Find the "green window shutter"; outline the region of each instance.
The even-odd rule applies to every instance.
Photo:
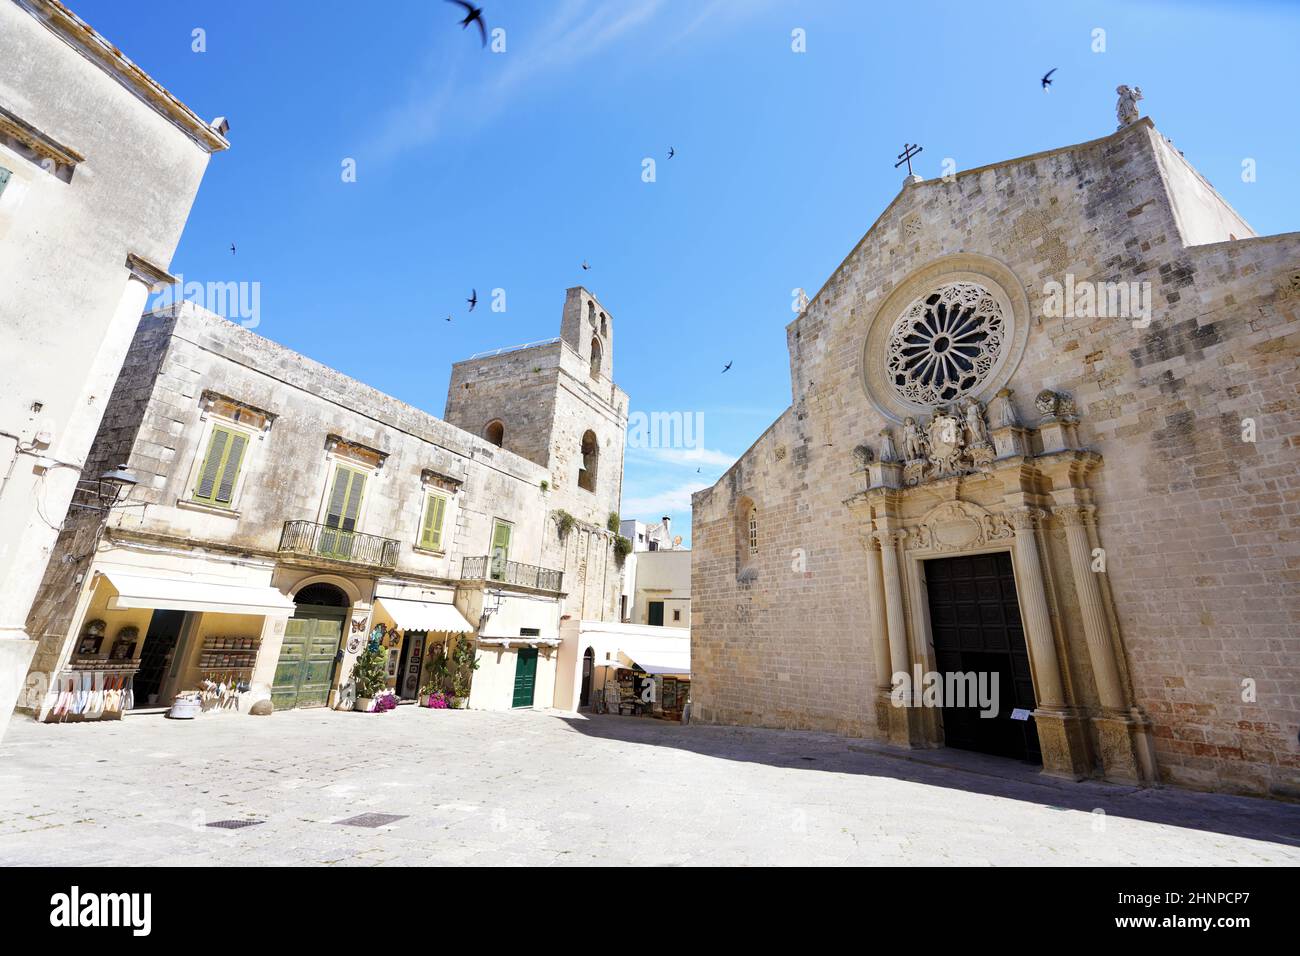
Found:
[[[438,495],[428,495],[427,498],[420,539],[420,547],[432,550],[440,550],[442,545],[442,531],[446,505],[446,499]]]
[[[502,560],[508,560],[512,528],[509,524],[499,521],[494,524],[492,546],[492,551],[494,558],[500,549],[502,553]]]
[[[327,511],[326,526],[350,532],[355,530],[363,495],[366,478],[365,474],[340,465],[336,469],[335,478]]]
[[[231,436],[225,459],[222,466],[216,492],[215,502],[222,505],[230,505],[241,465],[248,441],[247,436],[240,433],[234,432]]]
[[[493,527],[489,577],[493,580],[505,580],[512,529],[512,525],[499,521],[494,521]]]

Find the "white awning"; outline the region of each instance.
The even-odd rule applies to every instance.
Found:
[[[646,673],[656,675],[671,675],[690,676],[690,658],[689,651],[680,651],[672,649],[655,649],[653,650],[622,651],[623,655],[632,659],[640,669]]]
[[[118,593],[107,605],[110,610],[141,608],[265,616],[293,613],[294,602],[275,588],[268,586],[231,585],[186,579],[164,578],[109,571],[104,574]]]
[[[476,630],[453,605],[385,597],[376,600],[394,621],[398,629],[403,630],[455,633],[472,633]]]

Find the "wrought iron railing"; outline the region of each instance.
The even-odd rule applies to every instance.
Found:
[[[278,552],[316,557],[373,567],[391,569],[397,566],[401,543],[396,540],[346,530],[309,521],[298,520],[285,522]]]
[[[501,559],[493,556],[464,557],[462,568],[462,579],[492,581],[557,592],[562,590],[563,571],[539,567]]]

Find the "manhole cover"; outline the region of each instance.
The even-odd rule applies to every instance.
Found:
[[[351,818],[336,822],[336,825],[344,825],[368,828],[375,828],[391,824],[408,816],[402,815],[379,813],[366,813]]]
[[[239,820],[231,819],[211,822],[205,825],[209,827],[225,829],[238,829],[261,824],[265,822],[261,820]]]

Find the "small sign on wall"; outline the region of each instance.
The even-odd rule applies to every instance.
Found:
[[[1025,721],[1029,720],[1031,714],[1030,710],[1022,708],[1014,708],[1010,716],[1011,720]]]

